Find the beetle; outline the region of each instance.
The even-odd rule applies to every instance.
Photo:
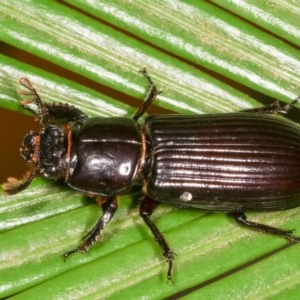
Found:
[[[64,254],[64,259],[75,252],[86,252],[95,242],[118,208],[117,196],[130,190],[133,185],[140,184],[143,195],[139,205],[139,214],[151,231],[159,245],[168,264],[167,278],[171,280],[174,254],[163,236],[150,217],[160,203],[224,212],[232,216],[237,223],[263,232],[281,236],[292,242],[299,242],[300,238],[296,236],[289,230],[284,230],[248,220],[245,213],[251,211],[266,212],[290,209],[300,205],[300,131],[297,123],[272,115],[276,112],[287,112],[297,99],[290,105],[281,106],[277,103],[268,107],[235,113],[198,115],[194,116],[174,115],[148,116],[144,121],[137,122],[159,93],[148,72],[144,68],[142,72],[149,84],[149,91],[142,104],[133,117],[90,118],[77,108],[63,103],[43,103],[30,81],[21,77],[20,82],[27,90],[22,92],[30,99],[20,101],[23,107],[30,110],[38,119],[41,127],[40,132],[30,131],[24,138],[20,151],[23,158],[29,165],[29,169],[21,180],[10,177],[3,186],[4,194],[15,194],[28,187],[34,177],[39,176],[57,180],[63,178],[67,185],[76,190],[96,198],[102,207],[103,213],[99,220],[78,247]]]

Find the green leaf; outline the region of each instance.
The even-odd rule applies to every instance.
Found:
[[[160,47],[165,51],[179,56],[187,61],[234,80],[239,83],[282,100],[289,100],[296,97],[299,92],[299,74],[300,60],[299,51],[268,34],[214,6],[205,1],[194,0],[190,1],[176,1],[172,3],[165,1],[144,1],[140,0],[129,3],[120,1],[113,3],[77,0],[68,2],[75,3],[81,8],[98,17],[100,16],[109,22],[113,22],[118,26],[127,30],[153,45]],[[269,13],[267,9],[264,15],[262,11],[262,18]],[[285,6],[282,0],[281,7]],[[286,10],[281,13],[286,15]],[[293,15],[299,12],[295,10]],[[260,4],[263,8],[265,4]]]
[[[240,1],[234,0],[212,0],[211,2],[215,3],[234,13],[243,18],[260,26],[264,29],[283,39],[288,41],[295,45],[300,46],[299,9],[299,2],[292,0],[277,1],[267,0],[263,1],[249,0]]]
[[[7,47],[18,48],[37,60],[30,64],[24,59],[8,54],[0,54],[0,107],[24,113],[19,107],[20,97],[17,92],[20,88],[17,79],[25,76],[32,81],[43,100],[49,102],[58,101],[71,103],[91,116],[132,116],[147,92],[147,83],[138,71],[146,67],[159,89],[163,90],[154,104],[170,111],[193,114],[234,111],[259,106],[259,100],[264,97],[268,100],[273,97],[289,103],[299,95],[299,72],[300,52],[295,46],[300,24],[292,24],[296,29],[288,35],[259,22],[272,14],[287,25],[292,22],[286,15],[291,8],[289,1],[281,4],[282,10],[273,11],[262,5],[260,17],[252,20],[247,6],[234,10],[232,5],[223,9],[206,1],[68,1],[64,2],[29,0],[25,1],[1,0],[0,39]],[[238,227],[226,215],[160,205],[153,218],[177,255],[174,262],[174,284],[166,280],[167,267],[158,246],[138,214],[137,204],[138,192],[120,197],[120,207],[98,243],[85,255],[75,254],[64,263],[60,255],[76,246],[95,223],[101,213],[96,203],[59,183],[36,179],[25,191],[14,196],[0,197],[0,298],[20,299],[155,299],[184,297],[191,299],[240,299],[284,298],[299,295],[299,264],[296,258],[300,245],[284,248],[286,243],[283,239],[254,232]],[[264,214],[252,214],[248,217],[281,228],[295,228],[300,235],[299,208],[288,211]],[[258,24],[244,21],[247,17]],[[293,20],[298,12],[294,9]],[[267,29],[262,31],[257,25]],[[229,13],[230,8],[236,15]]]
[[[157,104],[177,112],[190,112],[196,113],[212,111],[228,111],[243,107],[249,107],[244,101],[252,101],[240,92],[232,89],[228,86],[195,68],[181,61],[138,40],[127,36],[118,31],[106,26],[55,2],[50,5],[43,5],[38,1],[25,1],[16,5],[13,0],[2,3],[1,14],[1,37],[3,41],[26,50],[33,54],[55,63],[71,71],[132,96],[141,99],[144,92],[145,87],[137,71],[146,66],[157,84],[164,92],[158,99]],[[42,20],[37,16],[44,16]],[[188,84],[189,90],[185,89]]]

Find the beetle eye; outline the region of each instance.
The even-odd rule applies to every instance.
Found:
[[[37,163],[37,152],[39,144],[39,134],[34,131],[30,131],[24,138],[22,144],[22,146],[20,150],[21,155],[26,162],[30,162]]]

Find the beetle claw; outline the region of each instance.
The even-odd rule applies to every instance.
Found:
[[[84,244],[72,250],[67,252],[60,256],[63,258],[64,262],[66,261],[69,256],[79,252],[82,253],[88,252],[87,251],[87,249],[85,245]]]
[[[285,237],[286,239],[292,243],[300,242],[300,238],[294,235],[293,232],[295,230],[290,230],[286,232]]]
[[[172,281],[172,275],[173,261],[174,257],[176,254],[172,251],[170,249],[165,252],[164,253],[163,255],[166,260],[166,261],[168,264],[168,268],[167,277],[168,281]]]

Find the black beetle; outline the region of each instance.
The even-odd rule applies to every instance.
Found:
[[[268,233],[279,235],[293,242],[300,241],[291,231],[283,230],[247,220],[245,212],[252,211],[265,212],[289,209],[300,205],[300,132],[298,124],[270,115],[270,113],[289,110],[290,105],[282,106],[278,105],[237,113],[190,116],[171,115],[151,116],[140,124],[136,121],[141,117],[158,93],[154,84],[147,72],[142,70],[149,83],[149,92],[142,105],[132,119],[123,117],[105,118],[89,118],[75,107],[60,103],[47,104],[41,102],[40,98],[28,79],[22,78],[19,82],[29,91],[23,92],[33,98],[21,102],[24,107],[30,110],[38,117],[41,128],[39,133],[32,131],[24,137],[21,154],[30,167],[22,180],[11,178],[3,185],[4,193],[9,194],[17,193],[27,187],[35,176],[39,175],[47,178],[56,179],[63,178],[68,185],[74,189],[99,198],[103,211],[103,215],[78,248],[64,254],[64,258],[75,252],[86,252],[94,243],[117,209],[117,195],[129,191],[134,184],[142,185],[143,197],[139,206],[140,215],[152,232],[161,249],[168,264],[167,277],[171,279],[172,264],[174,255],[163,236],[150,218],[153,211],[161,202],[176,205],[229,213],[240,224]],[[33,104],[35,108],[31,108],[28,104]],[[63,125],[58,121],[64,119]]]

